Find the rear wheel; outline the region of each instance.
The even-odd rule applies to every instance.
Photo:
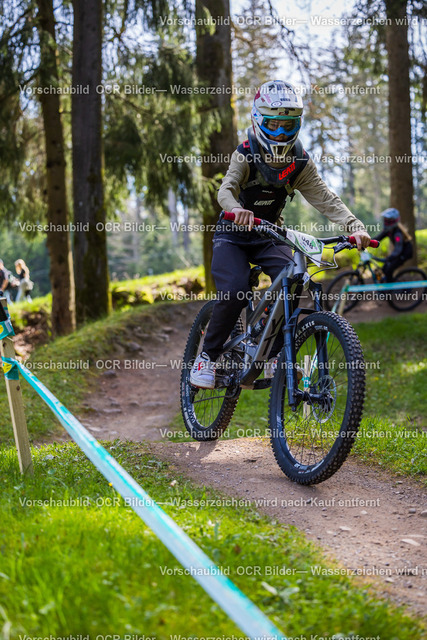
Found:
[[[309,315],[298,325],[295,339],[296,365],[305,374],[296,387],[299,401],[294,412],[288,404],[286,388],[286,366],[284,350],[280,355],[270,394],[269,419],[272,446],[275,457],[281,469],[291,480],[307,485],[322,482],[334,474],[344,462],[354,442],[361,421],[364,398],[365,376],[363,353],[359,340],[352,326],[342,317],[334,313],[320,312]]]
[[[200,389],[190,384],[190,372],[195,359],[202,350],[203,343],[207,327],[211,318],[215,300],[204,305],[196,317],[188,338],[184,354],[181,378],[181,410],[186,429],[195,440],[206,441],[218,439],[229,424],[237,404],[241,389],[238,385],[233,382],[237,380],[239,369],[239,360],[237,352],[231,351],[221,356],[216,363],[216,387],[212,389]],[[240,317],[231,335],[233,337],[244,332],[243,324]]]
[[[408,311],[413,309],[419,305],[426,297],[427,291],[427,287],[419,286],[421,287],[407,288],[391,291],[391,297],[389,300],[389,304],[398,311]],[[401,271],[393,276],[393,282],[413,282],[427,279],[426,274],[421,269],[415,268],[408,268]]]
[[[358,271],[347,271],[340,274],[331,281],[326,290],[325,308],[331,312],[337,302],[338,306],[343,296],[345,299],[345,304],[343,312],[347,312],[354,308],[358,302],[357,295],[343,292],[342,290],[346,283],[350,285],[356,285],[363,284],[363,280]]]

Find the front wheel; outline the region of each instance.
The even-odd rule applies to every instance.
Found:
[[[190,383],[190,372],[197,355],[201,352],[206,331],[216,301],[212,300],[205,304],[197,315],[189,334],[184,354],[181,378],[181,387],[180,391],[182,415],[186,429],[195,440],[206,441],[218,439],[229,424],[237,404],[241,389],[237,384],[232,384],[232,380],[237,380],[239,368],[238,354],[232,351],[224,354],[216,362],[216,387],[212,389],[203,389],[195,387]],[[244,332],[243,324],[240,317],[230,337],[234,337]]]
[[[294,411],[288,404],[286,388],[287,365],[284,350],[280,354],[270,393],[269,422],[273,452],[282,471],[293,481],[306,485],[322,482],[334,474],[341,467],[352,447],[362,418],[365,384],[365,371],[363,353],[359,340],[353,328],[346,319],[334,313],[326,312],[317,312],[307,317],[298,325],[295,338],[296,368],[304,375],[294,375],[294,382],[297,404]]]
[[[418,287],[412,288],[404,288],[391,291],[391,296],[388,302],[396,311],[408,311],[413,309],[419,305],[426,298],[427,288],[422,286]],[[427,279],[426,274],[421,269],[415,268],[406,268],[393,276],[393,282],[414,282]]]
[[[358,299],[354,294],[348,293],[344,293],[342,290],[345,284],[354,285],[363,284],[363,279],[358,271],[345,271],[334,278],[326,288],[325,307],[327,310],[332,311],[336,303],[340,301],[344,296],[345,302],[343,313],[349,311],[356,306]]]

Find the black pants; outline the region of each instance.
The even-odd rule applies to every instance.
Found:
[[[277,277],[280,272],[292,258],[292,251],[286,244],[263,239],[254,231],[226,231],[220,230],[215,233],[213,245],[212,273],[216,284],[218,299],[215,304],[210,322],[207,329],[203,349],[213,361],[217,359],[241,312],[248,302],[247,294],[250,290],[249,283],[250,263],[261,266],[264,272],[273,280]],[[270,352],[271,355],[278,353],[283,345],[283,334],[280,330]]]
[[[412,247],[412,243],[408,242],[403,247],[402,251],[399,255],[394,257],[390,256],[386,259],[383,267],[383,271],[387,281],[390,282],[392,281],[393,272],[401,265],[412,257],[413,251]]]

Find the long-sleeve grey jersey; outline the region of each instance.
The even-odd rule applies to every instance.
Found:
[[[307,201],[332,222],[341,226],[345,232],[366,231],[365,227],[361,221],[356,218],[342,201],[337,194],[330,190],[319,174],[313,160],[309,159],[307,164],[296,179],[292,188],[299,191]],[[234,208],[242,206],[238,200],[241,188],[245,186],[249,179],[250,167],[244,156],[235,150],[232,156],[229,168],[218,191],[218,201],[222,209],[230,211]],[[274,168],[282,168],[282,165],[270,164]],[[290,166],[286,163],[283,168]]]

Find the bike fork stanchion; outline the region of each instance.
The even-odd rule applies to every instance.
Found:
[[[1,327],[0,336],[1,340],[0,345],[0,351],[3,363],[2,363],[5,379],[8,399],[19,463],[21,473],[33,474],[33,467],[26,420],[25,415],[21,387],[13,342],[11,337],[14,333],[8,311],[6,298],[0,298],[0,323]]]
[[[310,279],[309,289],[313,292],[314,306],[315,310],[320,312],[323,311],[322,296],[323,291],[322,290],[322,285],[319,283],[315,283],[311,280]]]
[[[303,380],[304,392],[308,392],[310,387],[311,371],[311,355],[304,355],[304,373]],[[311,412],[311,406],[309,402],[303,402],[303,415],[304,419],[309,419]]]
[[[288,324],[288,321],[291,316],[291,309],[289,295],[290,288],[288,279],[284,278],[282,281],[282,289],[284,312],[284,344],[286,363],[295,362],[295,348],[293,332],[294,331],[293,327]],[[288,402],[291,407],[295,407],[295,392],[296,370],[292,369],[286,371],[286,381],[288,396]]]

